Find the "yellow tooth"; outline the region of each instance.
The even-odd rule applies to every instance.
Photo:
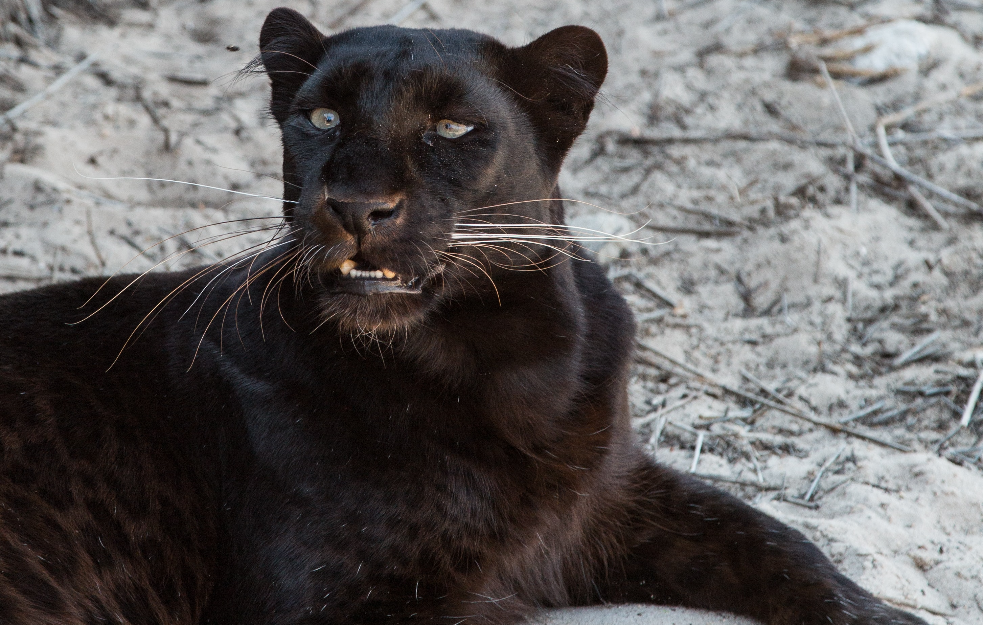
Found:
[[[344,261],[340,266],[340,270],[342,274],[347,276],[356,266],[355,262],[349,259]]]
[[[382,272],[386,279],[393,279],[396,277],[396,273],[388,269],[383,269]]]

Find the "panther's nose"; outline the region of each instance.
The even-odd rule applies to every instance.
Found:
[[[397,217],[402,206],[403,202],[402,198],[352,198],[340,199],[328,197],[326,203],[328,207],[340,221],[343,227],[351,234],[361,238],[371,232],[373,228]]]

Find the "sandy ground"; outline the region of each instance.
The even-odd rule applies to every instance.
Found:
[[[889,602],[915,610],[932,624],[983,624],[983,411],[977,410],[967,428],[958,425],[983,359],[983,224],[975,202],[983,203],[983,104],[971,87],[983,81],[983,2],[693,0],[499,1],[428,0],[403,20],[403,26],[468,27],[519,45],[560,24],[580,23],[598,30],[608,44],[612,70],[589,130],[573,149],[562,180],[573,223],[646,240],[644,244],[607,243],[598,251],[641,321],[639,360],[631,391],[640,436],[661,461],[705,476],[810,536],[851,577]],[[182,180],[275,197],[279,192],[279,139],[263,111],[268,91],[263,77],[234,78],[255,52],[259,26],[274,2],[227,0],[103,4],[114,19],[100,22],[49,7],[54,18],[30,20],[39,0],[0,0],[0,112],[27,100],[92,53],[91,65],[10,123],[0,121],[0,291],[10,291],[82,276],[214,262],[260,240],[257,232],[228,240],[204,238],[244,229],[227,225],[179,234],[214,222],[276,214],[278,202],[163,182],[103,179],[127,176]],[[853,159],[856,193],[851,195],[847,147],[847,131],[835,99],[811,61],[818,52],[826,59],[844,110],[865,149],[880,154],[873,132],[878,118],[931,99],[930,106],[886,127],[899,166],[968,200],[965,204],[921,187],[930,210],[873,158]],[[310,1],[294,4],[328,31],[388,21],[405,7],[404,0]],[[546,615],[542,623],[718,623],[724,618],[644,607]],[[844,434],[826,426],[864,411]],[[785,412],[732,391],[765,398]]]

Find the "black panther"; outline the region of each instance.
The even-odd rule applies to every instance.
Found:
[[[271,112],[283,133],[284,216],[267,243],[217,265],[185,271],[62,284],[0,297],[0,624],[100,624],[518,623],[539,607],[635,602],[678,604],[749,615],[771,625],[922,624],[921,620],[887,606],[846,578],[805,537],[728,495],[651,461],[630,431],[626,388],[635,327],[627,305],[567,231],[556,179],[564,157],[586,124],[607,69],[606,49],[593,30],[567,25],[515,49],[472,31],[373,27],[324,36],[294,10],[276,9],[262,27],[258,62],[272,84]]]

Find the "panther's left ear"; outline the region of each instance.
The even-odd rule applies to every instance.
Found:
[[[607,54],[600,36],[591,29],[580,26],[564,26],[551,31],[525,46],[507,51],[500,66],[500,79],[519,95],[520,104],[527,112],[544,142],[545,154],[550,165],[558,167],[575,139],[583,132],[594,105],[595,98],[607,73]]]
[[[318,62],[326,52],[326,37],[309,21],[299,13],[291,9],[281,7],[273,10],[267,17],[262,27],[260,35],[260,60],[271,81],[272,87],[271,109],[275,118],[282,123],[285,118],[291,101],[299,88],[312,74],[317,68]]]

